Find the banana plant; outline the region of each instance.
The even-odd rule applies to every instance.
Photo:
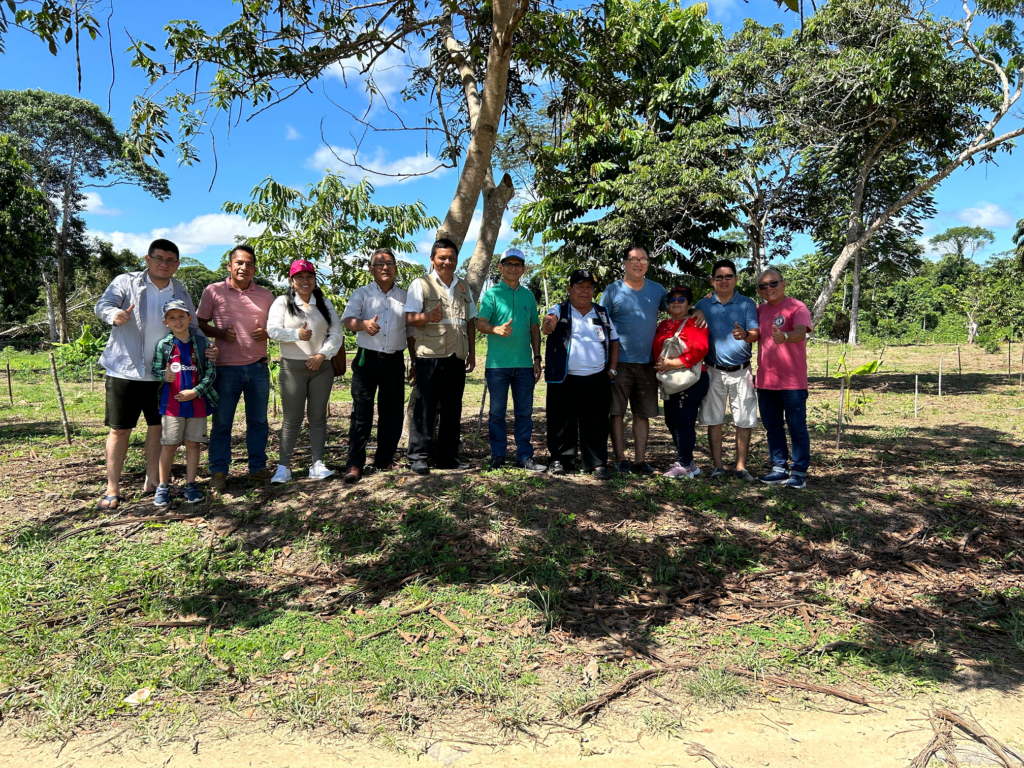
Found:
[[[879,370],[882,364],[885,348],[883,347],[877,359],[851,369],[845,359],[845,349],[837,363],[837,371],[833,378],[845,378],[845,411],[848,416],[852,413],[851,402],[851,382],[854,376],[873,374]],[[874,399],[859,395],[854,403],[855,409],[860,414]]]

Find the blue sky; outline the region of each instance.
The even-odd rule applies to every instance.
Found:
[[[251,189],[268,176],[297,188],[318,180],[326,167],[343,171],[351,182],[364,174],[340,164],[319,134],[322,119],[325,137],[336,153],[348,159],[360,133],[358,124],[330,103],[331,99],[354,113],[362,113],[370,103],[359,78],[337,71],[295,98],[227,131],[222,121],[216,128],[218,171],[213,179],[213,157],[208,143],[199,143],[203,163],[181,168],[170,155],[160,165],[170,176],[172,196],[162,203],[129,186],[92,192],[86,219],[90,232],[141,253],[153,237],[168,237],[178,243],[184,254],[214,266],[237,234],[254,234],[241,217],[221,213],[223,202],[248,200]],[[110,24],[116,73],[112,88],[108,38],[83,42],[83,96],[106,108],[110,89],[110,112],[120,130],[127,127],[132,99],[147,87],[142,72],[130,68],[126,30],[160,48],[164,38],[161,28],[171,17],[195,19],[211,31],[236,17],[238,5],[224,1],[177,0],[172,4],[140,0],[133,3],[116,3]],[[1019,153],[999,155],[998,163],[959,170],[936,191],[938,215],[926,225],[926,236],[960,224],[984,226],[996,232],[996,244],[978,254],[979,260],[1011,246],[1014,222],[1024,214],[1024,196],[1019,183],[1024,163]],[[54,58],[41,43],[17,29],[7,35],[7,52],[0,59],[0,87],[11,89],[36,88],[78,95],[73,52],[66,47]],[[387,173],[426,172],[438,165],[432,155],[425,153],[423,133],[378,133],[365,136],[359,158],[362,165]],[[443,219],[457,182],[457,170],[440,168],[430,175],[403,181],[381,175],[372,179],[377,189],[376,202],[387,204],[423,200],[430,213]],[[795,16],[780,13],[771,0],[710,0],[710,18],[723,24],[727,33],[737,28],[745,16],[794,24]],[[402,104],[396,95],[409,76],[401,54],[386,60],[376,82],[395,110],[414,125],[420,109],[416,104]],[[416,238],[420,252],[411,258],[425,263],[432,232],[423,232]],[[514,235],[508,213],[497,247],[504,248]],[[808,238],[796,239],[794,257],[812,249]],[[470,253],[477,234],[474,223],[462,253]],[[386,119],[385,110],[375,105],[371,112],[379,123]]]

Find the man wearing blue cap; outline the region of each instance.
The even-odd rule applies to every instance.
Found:
[[[542,473],[547,467],[533,460],[532,431],[532,418],[534,387],[541,374],[540,336],[537,306],[532,292],[520,283],[525,267],[525,256],[519,249],[509,248],[501,254],[499,269],[503,280],[485,293],[481,300],[477,320],[477,330],[488,336],[485,378],[491,397],[488,426],[492,470],[505,464],[507,453],[507,431],[506,418],[508,394],[511,388],[514,408],[514,434],[516,446],[516,467]]]

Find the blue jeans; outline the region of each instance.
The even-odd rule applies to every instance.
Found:
[[[234,418],[239,399],[245,396],[246,438],[249,472],[258,472],[267,466],[267,441],[269,432],[268,413],[268,404],[270,389],[270,378],[268,364],[261,361],[247,365],[218,367],[214,385],[218,398],[218,404],[213,410],[211,432],[209,442],[209,464],[210,472],[228,473],[231,460],[231,435]]]
[[[808,395],[807,390],[779,390],[757,389],[757,394],[761,420],[766,431],[770,458],[774,469],[785,470],[789,457],[785,428],[787,424],[792,444],[792,461],[791,470],[794,475],[806,475],[809,465],[810,443],[806,420],[806,403]]]
[[[506,417],[508,394],[511,387],[514,410],[514,432],[517,464],[532,458],[534,451],[531,443],[533,423],[532,419],[533,397],[535,384],[534,369],[530,368],[485,368],[485,379],[491,398],[488,425],[490,451],[492,458],[505,458],[507,454],[507,432]]]

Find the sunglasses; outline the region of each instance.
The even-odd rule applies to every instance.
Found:
[[[397,263],[389,261],[385,261],[383,262],[377,262],[371,265],[373,269],[382,269],[386,268],[395,269]]]
[[[758,289],[763,291],[772,288],[772,289],[777,288],[780,284],[780,280],[774,280],[766,282],[757,284]]]
[[[667,302],[671,304],[674,303],[688,303],[689,299],[682,297],[669,297]]]
[[[735,279],[736,275],[734,274],[728,274],[724,275],[717,275],[712,278],[715,281],[727,281]]]

